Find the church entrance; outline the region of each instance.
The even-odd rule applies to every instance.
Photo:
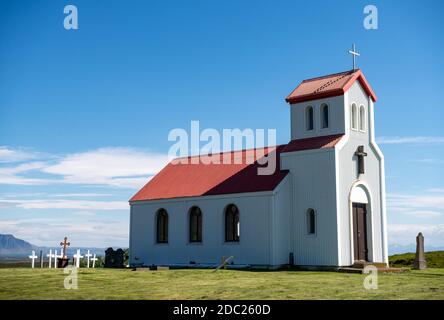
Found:
[[[352,203],[353,223],[354,260],[361,260],[368,261],[367,231],[367,211],[365,203]]]

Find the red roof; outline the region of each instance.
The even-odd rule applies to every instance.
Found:
[[[281,182],[288,172],[279,168],[280,161],[279,156],[283,146],[267,148],[244,150],[217,154],[213,156],[220,160],[218,164],[212,163],[206,164],[210,156],[201,156],[182,158],[188,160],[188,163],[173,163],[182,159],[173,160],[153,178],[137,193],[129,201],[148,200],[225,194],[251,192],[268,191],[274,190],[277,185]],[[250,157],[257,150],[262,150],[265,157],[275,151],[277,155],[276,162],[276,169],[273,175],[258,175],[257,170],[260,166],[254,157]],[[223,160],[226,155],[230,155],[232,160],[230,164],[224,164]],[[240,163],[235,163],[237,158]],[[193,159],[198,163],[192,163]]]
[[[284,146],[245,150],[222,153],[213,156],[219,158],[219,163],[213,163],[207,164],[210,156],[201,156],[181,158],[189,162],[185,164],[177,163],[180,159],[173,160],[153,178],[137,193],[129,201],[133,201],[148,200],[213,195],[250,192],[269,191],[274,190],[286,175],[289,171],[279,169],[280,160],[279,155]],[[257,150],[262,150],[264,156],[271,154],[271,152],[277,152],[276,163],[276,169],[273,175],[258,175],[257,170],[260,165],[255,161],[256,157],[251,158],[251,155]],[[231,155],[231,164],[223,164],[223,156]],[[238,159],[240,163],[235,163],[235,159]],[[198,163],[192,163],[193,158]]]
[[[371,97],[374,102],[376,102],[377,98],[364,76],[361,70],[357,69],[358,70],[353,70],[305,80],[300,83],[286,99],[287,103],[294,103],[318,99],[323,98],[343,95],[353,84],[357,80],[366,92]]]
[[[205,162],[210,156],[201,156],[181,158],[189,162],[185,164],[177,163],[179,159],[173,160],[132,197],[129,201],[137,201],[213,195],[267,191],[273,191],[287,174],[288,170],[280,170],[280,153],[285,152],[334,147],[341,137],[336,135],[323,137],[295,140],[286,145],[259,149],[264,151],[264,156],[276,151],[276,169],[273,175],[258,175],[258,168],[262,166],[255,161],[247,163],[246,159],[255,160],[257,158],[250,158],[249,150],[253,153],[256,149],[244,150],[217,154],[213,156],[220,160],[218,164]],[[232,156],[232,164],[222,164],[223,156]],[[239,164],[234,163],[234,159],[240,159]],[[196,159],[196,164],[191,162]]]

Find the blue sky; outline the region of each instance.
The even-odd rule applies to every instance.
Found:
[[[444,246],[444,136],[442,95],[443,91],[443,42],[439,33],[444,29],[442,1],[105,1],[0,1],[0,233],[11,233],[39,245],[55,245],[66,234],[79,246],[128,246],[128,200],[144,182],[161,168],[171,143],[166,139],[172,128],[189,128],[191,120],[199,120],[202,128],[277,128],[277,143],[287,143],[290,135],[289,109],[283,98],[303,79],[351,69],[351,57],[346,53],[354,41],[361,54],[358,62],[379,99],[375,106],[376,136],[386,157],[388,215],[391,244],[409,245],[418,231],[423,231],[429,246]],[[79,15],[79,30],[63,29],[63,7],[68,4],[77,5]],[[368,4],[377,5],[380,25],[376,31],[363,28],[363,7]]]

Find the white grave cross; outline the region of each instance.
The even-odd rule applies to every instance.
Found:
[[[32,253],[29,257],[31,260],[32,258],[32,268],[34,268],[35,263],[35,259],[36,259],[39,257],[35,255],[35,251],[33,250],[32,249]]]
[[[87,254],[85,254],[85,256],[87,259],[87,268],[90,268],[90,257],[92,257],[92,253],[91,255],[90,250],[87,250]]]
[[[53,255],[52,253],[52,258],[54,258],[54,269],[56,265],[56,253],[55,251]]]
[[[54,268],[57,268],[57,259],[59,258],[63,258],[63,256],[62,251],[60,255],[57,255],[57,250],[55,250],[54,257],[55,261],[54,264]]]
[[[75,255],[74,253],[75,263],[76,267],[79,268],[80,266],[80,259],[84,257],[80,254],[80,249],[77,249],[77,251]]]
[[[52,259],[53,255],[52,253],[52,249],[50,249],[49,253],[46,255],[49,259],[49,263],[48,268],[51,268],[52,266]]]
[[[95,255],[94,253],[93,258],[91,258],[91,260],[93,263],[92,264],[92,268],[95,268],[95,262],[99,259],[97,258],[96,257],[96,253]]]

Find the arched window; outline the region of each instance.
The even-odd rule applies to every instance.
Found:
[[[159,209],[157,213],[157,218],[156,216],[157,222],[157,243],[168,243],[168,214],[166,210],[164,209]]]
[[[323,128],[324,129],[329,127],[329,108],[327,104],[322,104],[321,107],[321,128]]]
[[[195,206],[194,206],[190,209],[189,216],[189,241],[192,242],[202,242],[202,213],[199,207]]]
[[[306,130],[309,131],[314,129],[314,119],[313,108],[312,106],[308,106],[306,109]]]
[[[308,235],[315,235],[316,233],[316,214],[314,209],[311,208],[307,210],[307,231]]]
[[[357,130],[357,119],[358,115],[357,112],[357,108],[356,104],[353,103],[351,107],[351,127],[353,130]]]
[[[225,214],[225,241],[230,242],[238,242],[240,237],[240,229],[239,216],[239,212],[238,207],[233,204],[231,204],[226,207]]]
[[[365,131],[365,124],[366,120],[365,107],[362,105],[361,104],[359,111],[359,130],[361,131]]]

